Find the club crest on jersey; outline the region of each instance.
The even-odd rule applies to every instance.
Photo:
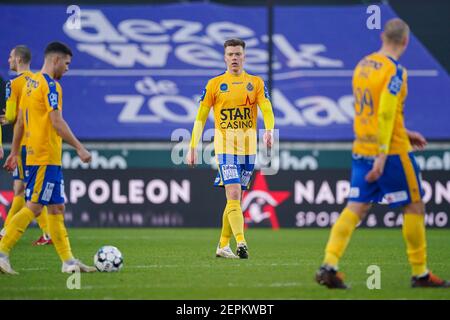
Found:
[[[228,85],[226,83],[222,83],[220,86],[220,90],[223,92],[229,91],[228,90]]]
[[[207,89],[205,88],[202,92],[199,102],[203,101],[206,95]]]
[[[247,85],[247,90],[251,92],[251,90],[252,92],[254,88],[252,84],[252,83],[249,82]]]
[[[58,105],[58,93],[54,92],[53,92],[48,95],[48,97],[49,103],[52,108],[56,108]]]

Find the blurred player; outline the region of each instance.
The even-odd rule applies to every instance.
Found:
[[[12,49],[10,55],[8,62],[11,70],[17,72],[18,75],[6,83],[6,109],[5,116],[0,119],[4,123],[14,124],[14,126],[19,125],[17,119],[20,112],[20,103],[23,92],[24,85],[26,84],[27,80],[31,78],[33,74],[30,70],[31,54],[30,49],[23,45],[19,45]],[[4,235],[8,224],[12,218],[25,204],[24,191],[28,173],[26,165],[26,155],[25,136],[23,136],[20,146],[20,150],[17,161],[17,166],[13,173],[13,183],[14,197],[6,220],[4,224],[3,228],[0,232],[0,240]],[[36,245],[44,245],[52,243],[48,234],[47,209],[45,206],[37,220],[38,224],[44,234],[32,244]]]
[[[83,162],[88,162],[92,159],[90,154],[74,135],[62,116],[62,90],[58,81],[68,69],[72,56],[71,49],[61,42],[51,42],[45,50],[44,64],[40,72],[36,73],[27,83],[23,114],[27,114],[24,120],[25,126],[16,126],[11,153],[6,160],[5,167],[10,170],[15,167],[16,158],[19,152],[19,141],[22,137],[24,130],[27,137],[27,164],[29,168],[29,177],[26,189],[26,206],[19,211],[11,220],[6,229],[6,233],[0,242],[0,272],[16,275],[9,262],[9,253],[35,216],[39,216],[44,206],[48,206],[48,220],[49,230],[56,250],[62,262],[62,272],[69,273],[76,271],[87,272],[94,272],[96,268],[87,266],[73,257],[66,229],[64,223],[64,185],[61,165],[62,145],[62,139],[74,147],[78,155]]]
[[[274,115],[267,91],[261,78],[247,73],[243,69],[245,58],[245,42],[239,39],[231,39],[224,42],[224,57],[227,67],[226,72],[209,80],[200,100],[200,106],[193,129],[190,147],[187,157],[187,164],[193,166],[196,162],[196,148],[201,137],[204,126],[211,108],[213,107],[215,122],[215,132],[214,141],[216,158],[218,165],[218,173],[214,184],[225,188],[227,203],[223,215],[220,242],[216,251],[216,257],[247,259],[248,255],[248,249],[244,234],[244,219],[241,206],[241,200],[242,190],[247,190],[254,168],[256,154],[257,128],[257,105],[262,110],[265,126],[264,142],[270,148],[273,142]],[[237,244],[236,256],[230,248],[229,243],[233,234]]]
[[[406,244],[408,260],[412,268],[411,287],[450,287],[449,282],[440,279],[429,271],[426,260],[426,248],[423,194],[419,170],[412,152],[412,147],[419,150],[424,148],[426,141],[421,134],[407,130],[404,125],[403,113],[404,103],[407,93],[407,71],[397,61],[406,49],[409,38],[409,26],[399,18],[387,21],[382,37],[382,48],[377,52],[364,57],[355,68],[353,79],[353,89],[355,100],[355,117],[354,122],[355,140],[353,146],[353,154],[351,187],[348,204],[332,228],[326,248],[323,264],[316,274],[316,282],[329,288],[347,289],[342,276],[338,271],[338,261],[342,256],[358,223],[363,219],[373,203],[380,202],[383,198],[392,207],[403,207],[403,236]]]

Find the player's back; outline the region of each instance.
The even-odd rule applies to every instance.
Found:
[[[50,117],[50,113],[57,109],[62,111],[62,92],[60,84],[50,77],[49,75],[38,72],[27,82],[27,93],[26,106],[24,110],[25,118],[25,130],[27,137],[27,165],[61,165],[62,144],[62,140],[53,126]]]
[[[32,78],[34,74],[31,71],[27,70],[18,75],[9,81],[7,85],[7,93],[6,91],[7,105],[6,116],[8,120],[15,123],[19,110],[21,107],[21,102],[25,92],[27,81]],[[21,145],[25,145],[25,134],[21,141]]]
[[[379,53],[374,53],[365,57],[360,61],[355,69],[353,77],[353,92],[355,100],[355,109],[354,126],[355,140],[353,146],[353,152],[365,156],[375,156],[379,153],[378,146],[378,116],[380,105],[380,99],[383,93],[391,94],[397,97],[397,106],[394,126],[389,154],[395,154],[409,152],[411,149],[404,124],[403,113],[404,103],[407,93],[407,76],[406,69],[401,66],[397,61],[390,57]]]

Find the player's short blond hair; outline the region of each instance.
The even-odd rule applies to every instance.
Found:
[[[383,37],[384,41],[395,44],[402,44],[407,36],[409,35],[409,30],[410,32],[409,26],[402,19],[398,18],[394,18],[387,21],[384,27]]]
[[[232,38],[234,39],[229,39],[224,42],[224,49],[225,49],[229,46],[242,46],[242,47],[244,50],[246,45],[245,42],[243,40],[236,38]]]

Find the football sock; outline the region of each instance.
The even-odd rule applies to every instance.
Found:
[[[359,221],[359,216],[346,207],[342,212],[334,225],[331,230],[330,235],[325,251],[325,257],[323,263],[337,269],[338,262],[345,250],[350,240],[351,236]]]
[[[426,241],[425,230],[424,215],[420,214],[406,213],[403,216],[403,224],[402,231],[403,235],[406,245],[408,260],[411,265],[412,269],[412,276],[418,276],[427,273],[426,258]]]
[[[237,243],[241,242],[245,242],[244,233],[244,219],[241,207],[240,200],[228,200],[225,210],[228,215],[228,220]]]
[[[41,213],[36,219],[38,224],[40,228],[43,232],[44,236],[48,236],[49,235],[48,224],[48,213],[47,206],[43,206]]]
[[[63,262],[74,258],[72,254],[69,240],[67,231],[64,224],[64,214],[48,214],[48,224],[51,237],[58,255]]]
[[[232,230],[228,219],[228,214],[227,205],[224,210],[222,221],[222,229],[220,239],[220,243],[219,245],[221,249],[229,244],[232,234]]]
[[[4,254],[9,255],[10,250],[11,250],[21,237],[28,226],[35,217],[34,213],[28,207],[23,207],[19,212],[15,214],[11,220],[6,228],[6,233],[0,242],[0,252]]]
[[[19,196],[14,196],[11,206],[10,211],[9,209],[8,214],[4,224],[4,229],[7,226],[15,214],[19,212],[25,205],[25,200],[22,194]]]

